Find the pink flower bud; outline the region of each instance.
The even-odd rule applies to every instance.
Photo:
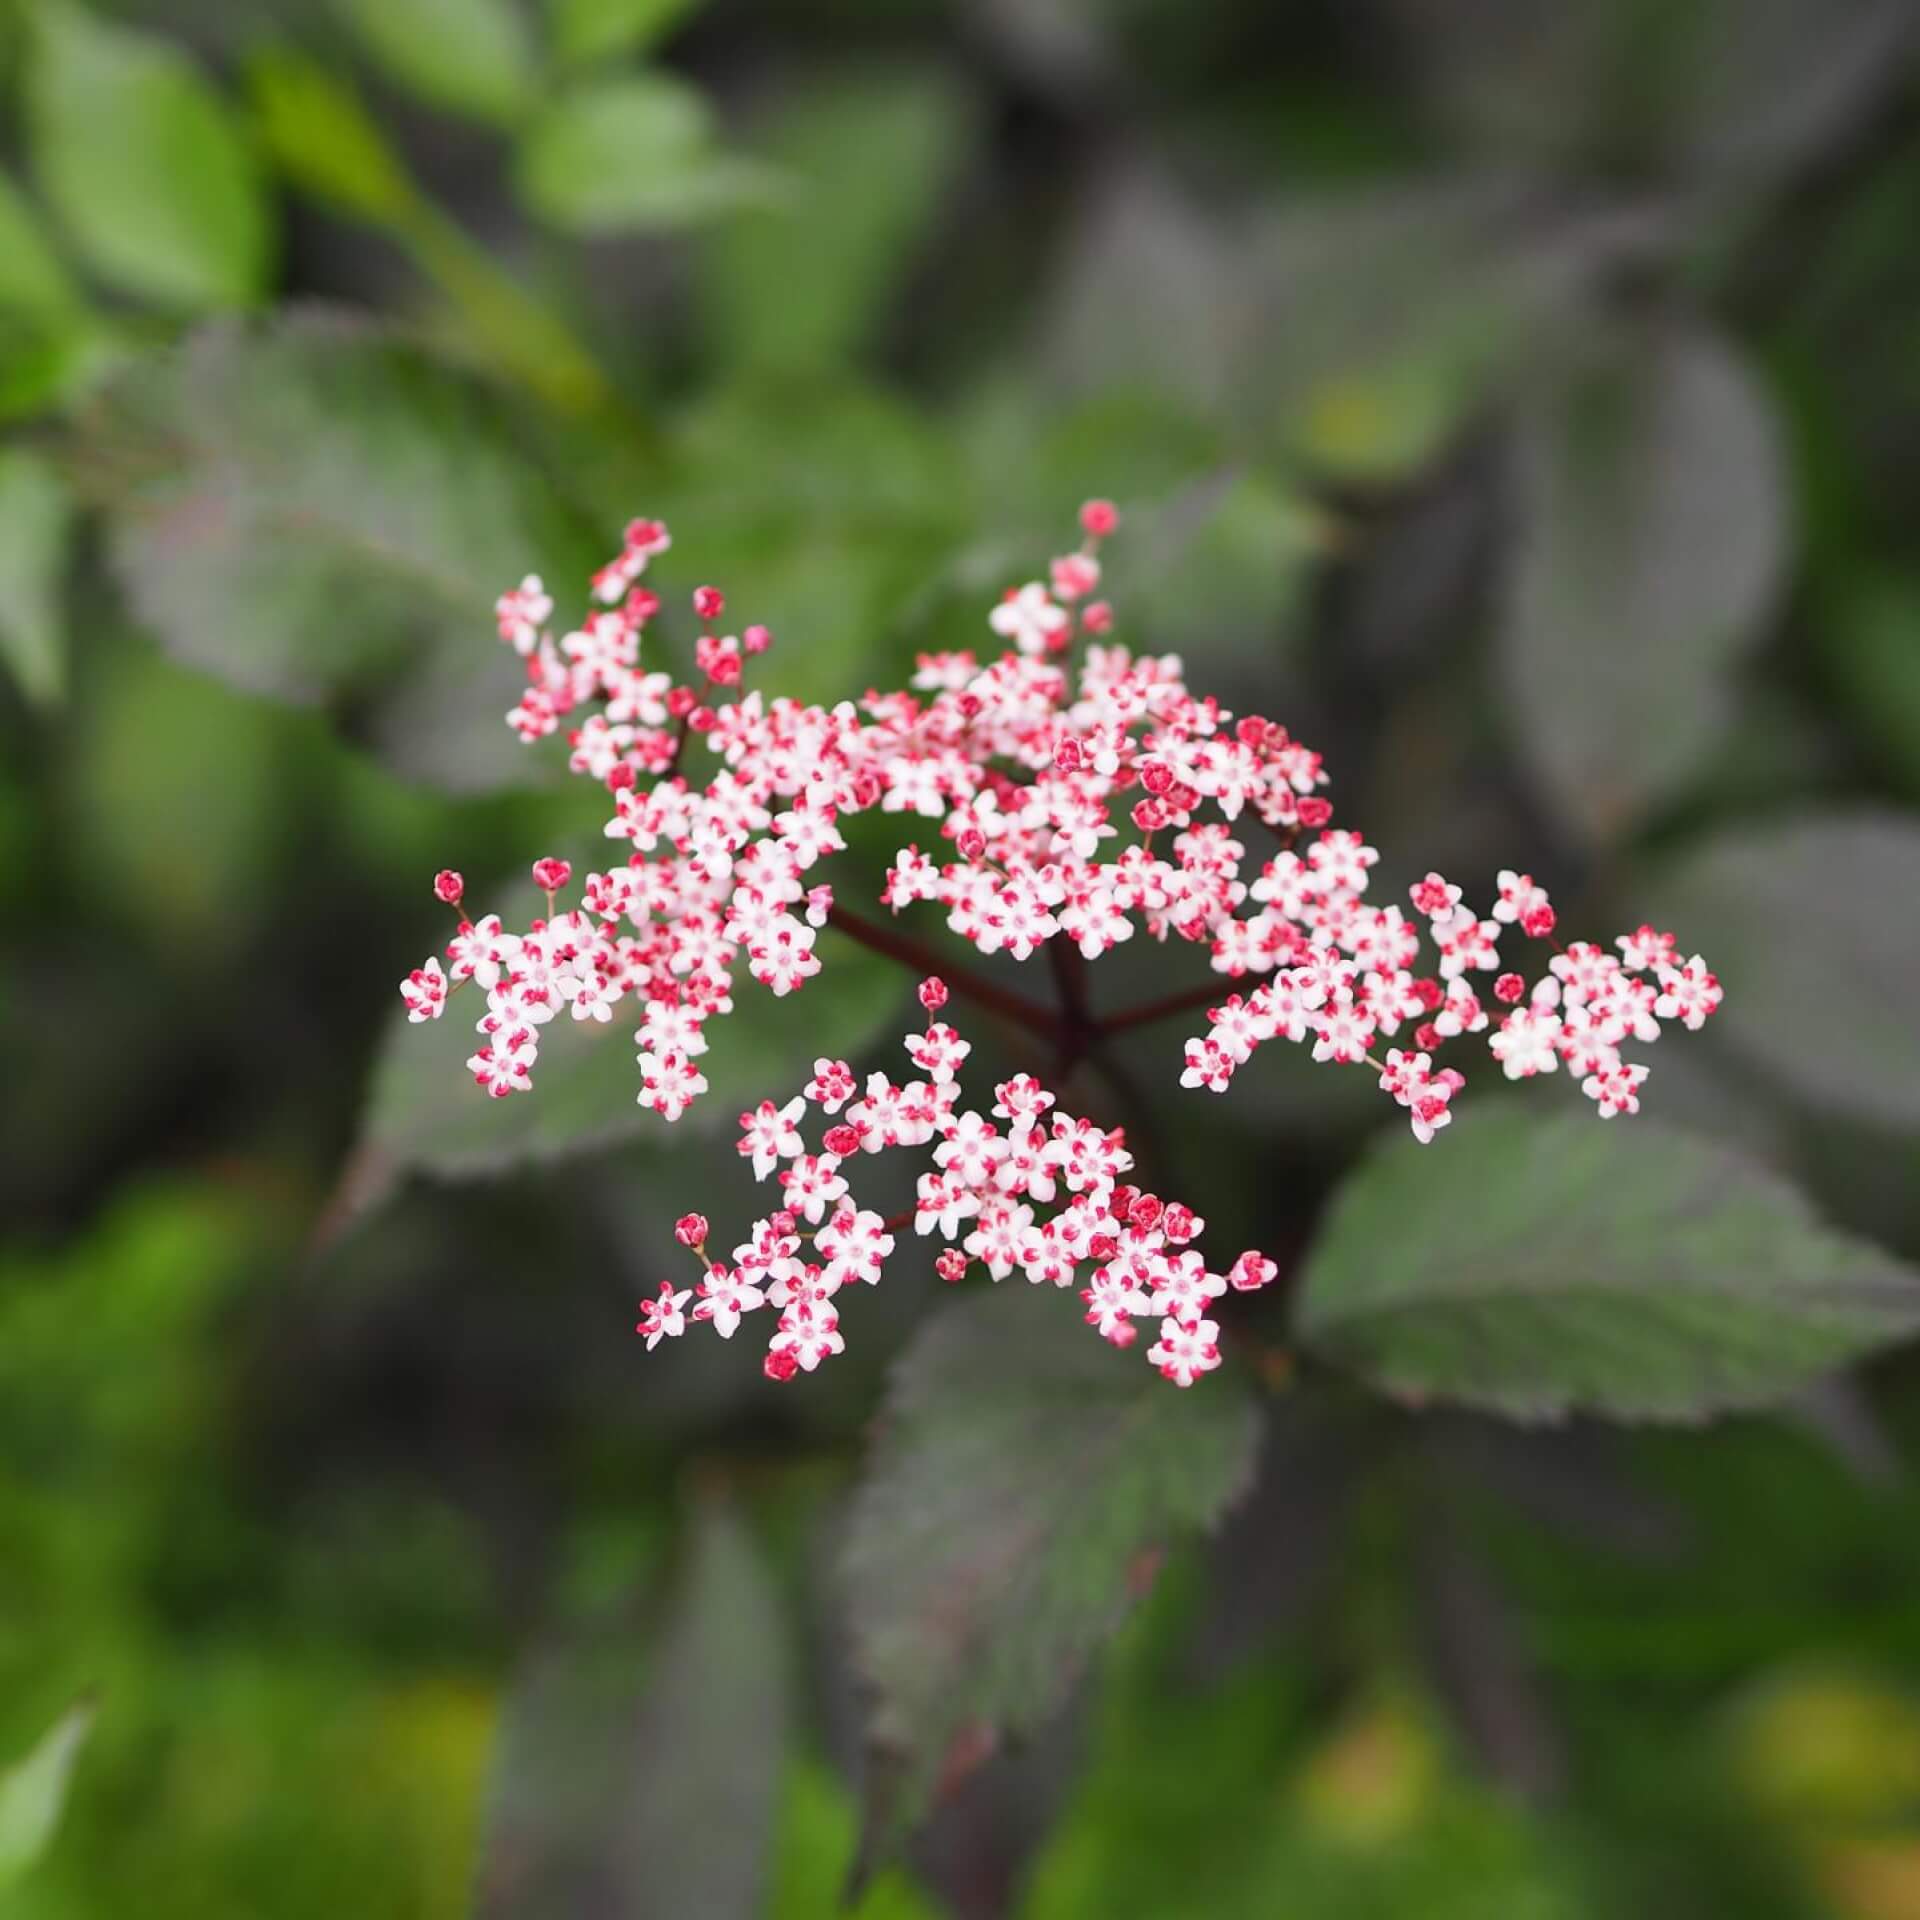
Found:
[[[773,636],[765,625],[756,623],[745,628],[741,636],[741,643],[746,655],[756,655],[764,652],[773,644]]]
[[[1229,1273],[1230,1285],[1237,1291],[1252,1291],[1264,1287],[1276,1277],[1278,1269],[1275,1262],[1256,1251],[1249,1250],[1238,1257]]]
[[[453,870],[442,870],[435,875],[433,886],[436,897],[448,905],[457,905],[463,896],[465,883],[462,874]]]
[[[1096,539],[1104,538],[1112,534],[1119,524],[1119,513],[1113,502],[1103,498],[1094,498],[1084,503],[1079,514],[1080,524],[1088,535]]]
[[[964,859],[971,861],[980,859],[986,852],[986,842],[984,834],[977,829],[968,829],[960,834],[956,843],[957,849]]]
[[[692,598],[693,611],[703,621],[717,620],[724,611],[725,603],[724,595],[718,588],[710,585],[703,585],[695,589]]]
[[[570,863],[563,859],[549,856],[536,861],[532,868],[532,876],[535,882],[544,892],[553,893],[566,886],[571,877],[572,869]]]
[[[1174,1244],[1186,1244],[1195,1237],[1198,1223],[1192,1209],[1181,1203],[1168,1203],[1161,1217],[1162,1229],[1168,1241]]]
[[[935,1271],[942,1280],[950,1284],[960,1281],[964,1276],[969,1265],[968,1256],[958,1248],[947,1248],[938,1255],[935,1262]]]
[[[1520,974],[1513,972],[1504,972],[1495,980],[1493,990],[1495,997],[1504,1004],[1512,1005],[1518,1003],[1525,993],[1525,982]]]
[[[936,976],[929,976],[920,983],[917,992],[920,1003],[928,1013],[936,1012],[947,1004],[950,992],[943,980]]]
[[[1324,827],[1333,817],[1333,808],[1331,802],[1320,796],[1310,796],[1299,800],[1297,812],[1302,826],[1312,829]]]
[[[1090,635],[1102,635],[1110,631],[1114,623],[1114,616],[1111,604],[1102,600],[1088,603],[1082,610],[1081,621],[1083,631]]]
[[[859,1151],[862,1139],[860,1129],[846,1122],[827,1129],[823,1137],[823,1145],[828,1153],[844,1158]]]
[[[674,1230],[676,1239],[686,1247],[697,1249],[704,1244],[709,1232],[709,1223],[706,1217],[698,1213],[689,1212],[676,1221]]]
[[[1524,933],[1531,938],[1544,938],[1551,934],[1557,922],[1555,911],[1551,905],[1543,904],[1528,911],[1522,918],[1521,924]]]
[[[798,1370],[798,1361],[791,1348],[768,1352],[763,1361],[763,1373],[769,1379],[782,1382],[790,1381]]]

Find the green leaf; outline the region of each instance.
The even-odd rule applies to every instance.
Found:
[[[701,5],[704,0],[551,0],[552,36],[556,55],[566,63],[586,63],[652,47]]]
[[[101,22],[65,0],[41,0],[25,89],[29,147],[40,187],[90,266],[123,293],[192,311],[251,304],[266,285],[274,245],[270,217],[255,159],[220,98],[180,50],[166,39]]]
[[[0,1773],[0,1891],[14,1884],[35,1864],[53,1837],[78,1755],[92,1724],[95,1709],[85,1701],[70,1709],[23,1760]]]
[[[336,0],[336,6],[370,57],[395,81],[429,104],[488,124],[515,124],[530,99],[538,60],[527,22],[516,0]]]
[[[1728,719],[1734,669],[1760,633],[1787,563],[1791,531],[1780,447],[1766,399],[1725,345],[1704,332],[1668,327],[1653,336],[1621,339],[1570,377],[1522,429],[1520,475],[1523,520],[1499,631],[1500,668],[1516,735],[1544,791],[1567,820],[1601,841],[1623,833],[1684,782],[1717,743]]]
[[[802,368],[855,356],[887,318],[889,305],[963,158],[970,123],[965,99],[940,71],[903,67],[879,69],[808,87],[775,115],[756,144],[760,155],[798,183],[789,203],[732,221],[707,242],[702,281],[704,331],[712,337],[717,361]]]
[[[39,215],[13,181],[0,171],[0,310],[48,322],[61,322],[75,315],[81,304],[79,292],[44,231]]]
[[[563,231],[585,234],[686,226],[743,205],[761,204],[779,195],[779,181],[769,170],[722,153],[715,146],[711,110],[700,91],[666,74],[654,73],[593,82],[553,98],[526,131],[515,162],[519,194],[538,217]]]
[[[886,1847],[923,1814],[946,1771],[1001,1733],[1033,1730],[1063,1703],[1088,1656],[1119,1620],[1153,1555],[1183,1533],[1210,1525],[1247,1486],[1260,1422],[1248,1393],[1235,1377],[1216,1375],[1183,1392],[1158,1377],[1138,1353],[1121,1354],[1092,1335],[1071,1296],[1008,1286],[950,1306],[931,1320],[897,1362],[873,1460],[854,1504],[844,1574],[855,1661],[874,1698],[870,1729],[882,1779],[869,1830]]]
[[[248,81],[263,144],[287,177],[304,191],[342,211],[387,227],[401,223],[417,201],[414,186],[404,166],[352,86],[295,47],[263,47],[248,64]]]
[[[118,380],[86,422],[81,446],[110,513],[110,556],[137,615],[175,656],[247,690],[300,702],[351,702],[374,748],[405,775],[461,792],[545,779],[552,760],[521,748],[502,721],[525,681],[518,662],[496,642],[490,608],[503,584],[540,571],[562,596],[583,591],[599,547],[527,455],[497,395],[403,338],[331,316],[304,313],[255,328],[218,323]]]
[[[1913,1017],[1914,955],[1920,948],[1920,828],[1908,816],[1864,812],[1816,814],[1712,837],[1661,877],[1644,904],[1658,924],[1676,929],[1687,952],[1700,951],[1721,975],[1727,996],[1710,1029],[1785,1087],[1814,1105],[1899,1128],[1920,1126],[1920,1029]]]
[[[796,697],[830,703],[870,684],[902,684],[911,669],[919,638],[904,631],[911,602],[967,531],[964,498],[954,484],[955,448],[936,425],[892,395],[854,380],[818,375],[735,382],[681,417],[676,429],[674,473],[653,496],[675,532],[676,565],[690,577],[725,581],[742,620],[764,620],[777,642],[767,662],[768,684]],[[982,584],[971,605],[971,642],[1002,582]]]
[[[458,991],[441,1021],[412,1026],[401,1014],[394,1020],[374,1071],[361,1144],[367,1178],[380,1180],[411,1169],[451,1180],[478,1177],[518,1165],[541,1164],[643,1138],[665,1150],[733,1132],[739,1112],[775,1087],[799,1087],[817,1055],[854,1058],[900,1010],[906,977],[897,966],[829,930],[818,941],[823,970],[794,995],[778,999],[740,972],[733,1013],[713,1022],[710,1050],[699,1062],[710,1088],[680,1121],[670,1124],[640,1105],[633,1017],[623,1009],[609,1025],[558,1020],[545,1029],[531,1092],[502,1101],[487,1098],[463,1065],[478,1045],[472,1025],[480,1010],[470,986]],[[506,924],[524,926],[534,904],[502,909]]]
[[[509,1708],[476,1904],[479,1920],[520,1920],[531,1915],[589,1912],[750,1920],[764,1911],[786,1741],[787,1647],[781,1602],[752,1539],[730,1509],[712,1502],[698,1520],[685,1571],[663,1619],[627,1618],[542,1650]],[[643,1692],[636,1656],[653,1657]]]
[[[1920,799],[1920,586],[1908,575],[1887,570],[1865,573],[1851,565],[1813,627],[1829,682],[1844,705],[1853,730],[1910,797]]]
[[[1547,1120],[1520,1106],[1469,1114],[1458,1135],[1426,1148],[1404,1136],[1374,1155],[1342,1188],[1306,1266],[1298,1331],[1311,1347],[1385,1392],[1410,1401],[1453,1400],[1525,1420],[1585,1412],[1633,1420],[1683,1420],[1776,1402],[1825,1373],[1920,1328],[1920,1278],[1885,1253],[1821,1225],[1796,1189],[1718,1147],[1647,1121],[1564,1114]]]
[[[65,683],[65,650],[61,608],[62,590],[73,525],[73,504],[65,484],[49,461],[27,450],[0,448],[0,655],[30,698],[43,703],[59,698]]]

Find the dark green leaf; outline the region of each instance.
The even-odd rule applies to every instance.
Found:
[[[669,33],[702,4],[704,0],[550,0],[554,49],[562,61],[584,63],[646,49]]]
[[[1714,837],[1662,877],[1646,904],[1659,923],[1677,930],[1688,952],[1700,951],[1723,979],[1727,998],[1711,1029],[1788,1088],[1816,1105],[1895,1127],[1920,1126],[1920,1032],[1913,1015],[1915,954],[1920,951],[1920,826],[1897,814],[1822,813]]]
[[[337,0],[338,8],[370,56],[397,82],[430,104],[491,124],[512,124],[530,96],[537,70],[531,33],[516,0]]]
[[[1779,445],[1765,398],[1724,344],[1705,333],[1668,328],[1653,337],[1621,340],[1569,378],[1523,427],[1520,468],[1523,519],[1500,630],[1501,669],[1517,737],[1544,790],[1567,819],[1600,840],[1619,835],[1683,782],[1715,744],[1727,720],[1732,670],[1759,633],[1786,564],[1791,531]]]
[[[589,1913],[615,1920],[752,1920],[763,1911],[780,1779],[785,1762],[787,1655],[782,1608],[756,1547],[734,1514],[716,1503],[701,1514],[678,1593],[663,1621],[623,1618],[540,1651],[512,1701],[496,1776],[476,1910],[481,1920],[543,1920],[546,1915]]]
[[[189,310],[245,305],[257,298],[266,283],[272,247],[270,217],[254,158],[218,95],[171,41],[102,22],[66,0],[46,0],[35,11],[36,35],[25,87],[30,151],[41,187],[88,262],[102,277],[129,294]]]
[[[1313,1347],[1383,1391],[1411,1401],[1455,1400],[1518,1418],[1551,1418],[1578,1411],[1629,1419],[1686,1420],[1777,1401],[1825,1373],[1920,1327],[1920,1279],[1889,1256],[1820,1224],[1796,1189],[1718,1147],[1641,1119],[1599,1120],[1586,1112],[1546,1118],[1520,1106],[1465,1114],[1458,1134],[1426,1148],[1404,1136],[1376,1154],[1343,1187],[1308,1263],[1299,1310],[1300,1335]]]
[[[1906,575],[1887,572],[1859,577],[1850,570],[1844,589],[1824,610],[1815,630],[1829,678],[1846,709],[1853,729],[1910,795],[1920,800],[1920,588]]]
[[[954,487],[952,444],[918,412],[878,389],[847,379],[819,376],[740,381],[684,417],[676,438],[677,469],[653,499],[675,530],[675,561],[688,577],[723,582],[742,621],[765,621],[776,637],[766,668],[767,685],[796,697],[832,703],[872,684],[904,684],[917,646],[901,630],[911,600],[949,554],[967,524]],[[1004,580],[979,588],[971,614],[976,633]],[[768,434],[769,419],[781,421],[780,433]]]
[[[819,941],[822,972],[793,995],[778,999],[742,974],[734,992],[735,1012],[712,1023],[709,1052],[699,1060],[710,1089],[680,1121],[670,1124],[640,1105],[633,1016],[623,1009],[608,1026],[560,1019],[546,1028],[531,1092],[503,1100],[491,1100],[476,1087],[463,1063],[478,1047],[472,1023],[482,1010],[470,985],[453,998],[441,1021],[414,1026],[397,1017],[379,1056],[362,1131],[362,1148],[382,1174],[412,1169],[446,1178],[469,1178],[524,1164],[541,1163],[642,1137],[664,1148],[733,1133],[739,1112],[774,1089],[797,1090],[817,1055],[853,1058],[899,1008],[906,978],[896,966],[828,930]]]
[[[1499,164],[1582,172],[1610,163],[1643,178],[1737,181],[1748,188],[1801,164],[1872,118],[1882,95],[1897,84],[1913,18],[1903,0],[1775,0],[1759,11],[1745,0],[1680,0],[1643,9],[1629,4],[1538,9],[1522,0],[1499,0],[1470,10],[1401,4],[1396,12],[1417,37],[1406,50],[1408,75],[1445,117],[1450,135]]]
[[[922,1815],[947,1767],[1000,1733],[1034,1729],[1062,1704],[1087,1658],[1120,1618],[1149,1558],[1184,1532],[1209,1525],[1246,1488],[1259,1424],[1246,1388],[1232,1376],[1211,1376],[1185,1392],[1160,1379],[1137,1352],[1120,1354],[1091,1334],[1072,1296],[1009,1286],[952,1305],[931,1321],[897,1362],[874,1458],[854,1507],[844,1578],[857,1666],[874,1697],[870,1730],[882,1783],[869,1823],[882,1847]]]
[[[33,452],[0,448],[0,656],[27,694],[38,702],[59,698],[65,683],[65,649],[61,609],[62,589],[73,520],[73,507],[67,488],[50,462]]]
[[[82,1702],[62,1717],[26,1757],[0,1772],[0,1891],[12,1885],[36,1862],[54,1835],[78,1755],[93,1721],[94,1708]]]
[[[141,363],[113,386],[86,426],[83,445],[110,512],[111,556],[136,612],[175,656],[246,689],[297,701],[354,700],[378,750],[403,773],[459,791],[544,779],[552,760],[521,748],[503,722],[525,678],[493,633],[492,600],[528,570],[545,574],[558,597],[583,592],[599,548],[529,459],[492,392],[402,338],[311,313],[258,329],[218,324],[167,356]]]
[[[809,87],[773,117],[755,149],[796,183],[786,203],[733,221],[709,241],[704,264],[704,325],[718,356],[730,363],[806,367],[850,356],[869,341],[961,161],[968,129],[967,105],[946,76],[931,70],[883,69]]]
[[[689,225],[742,205],[761,203],[779,194],[778,179],[768,170],[720,152],[714,141],[711,111],[703,95],[685,82],[660,72],[593,82],[551,99],[526,131],[517,156],[516,177],[522,198],[539,217],[562,230],[587,234]]]

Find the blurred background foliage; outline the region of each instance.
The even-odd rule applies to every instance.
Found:
[[[1114,562],[1127,633],[1320,745],[1391,878],[1531,866],[1582,929],[1664,920],[1728,982],[1723,1030],[1657,1061],[1656,1105],[1799,1185],[1833,1221],[1920,1255],[1920,549],[1920,73],[1908,0],[1218,0],[4,0],[0,18],[0,1769],[0,1903],[33,1918],[828,1913],[862,1850],[859,1710],[830,1573],[885,1362],[928,1309],[903,1267],[832,1374],[782,1393],[710,1342],[646,1363],[627,1331],[688,1194],[732,1220],[735,1168],[634,1124],[618,1060],[582,1057],[504,1114],[482,1110],[433,1047],[391,1048],[394,979],[443,933],[425,877],[456,864],[479,897],[595,823],[499,725],[514,674],[488,635],[493,594],[534,565],[569,599],[634,511],[673,519],[675,582],[715,578],[780,636],[774,680],[811,697],[896,681],[917,647],[978,642],[989,597],[1061,545],[1077,501],[1110,492],[1129,516]],[[1920,1378],[1900,1356],[1761,1419],[1659,1437],[1402,1413],[1338,1396],[1272,1402],[1256,1489],[1213,1543],[1169,1560],[1090,1684],[1018,1743],[948,1754],[946,1792],[901,1861],[862,1879],[863,1916],[1920,1916]],[[1229,1243],[1298,1250],[1380,1112],[1360,1080],[1264,1064],[1157,1144]],[[741,1089],[779,1083],[815,1030],[729,1032]],[[848,1049],[897,1030],[890,986],[812,1000]],[[1130,1064],[1158,1084],[1178,1040],[1155,1029]]]

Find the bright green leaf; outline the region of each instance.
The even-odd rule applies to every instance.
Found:
[[[704,324],[718,359],[802,368],[854,355],[880,323],[962,160],[968,124],[965,102],[945,75],[930,70],[881,69],[808,87],[772,118],[755,149],[795,182],[787,202],[734,220],[709,240],[704,263]]]
[[[1676,929],[1686,952],[1700,951],[1724,980],[1726,999],[1710,1030],[1811,1104],[1897,1128],[1920,1126],[1920,1031],[1913,1014],[1915,954],[1920,951],[1920,827],[1903,815],[1863,812],[1817,814],[1714,836],[1662,876],[1643,904],[1658,924]]]
[[[86,260],[103,278],[128,294],[187,310],[249,305],[266,284],[273,245],[270,216],[255,159],[218,94],[171,40],[104,23],[65,0],[40,0],[26,89],[29,150],[40,186]]]
[[[922,1815],[949,1760],[1006,1732],[1034,1729],[1061,1705],[1088,1656],[1122,1616],[1154,1554],[1185,1533],[1211,1524],[1246,1487],[1258,1431],[1256,1408],[1234,1376],[1211,1376],[1185,1392],[1160,1379],[1137,1352],[1123,1355],[1091,1335],[1071,1296],[1014,1286],[955,1303],[930,1321],[897,1363],[872,1463],[854,1505],[845,1566],[846,1605],[857,1667],[874,1696],[870,1730],[879,1782],[870,1825],[884,1847]]]
[[[584,63],[649,48],[680,24],[704,0],[550,0],[554,49],[562,61]]]
[[[78,1755],[95,1716],[92,1704],[82,1703],[69,1710],[22,1761],[0,1772],[0,1891],[13,1884],[36,1862],[54,1835]]]
[[[71,316],[80,304],[80,295],[43,229],[40,217],[14,182],[0,172],[0,310],[56,322]]]
[[[391,78],[429,104],[491,124],[513,124],[530,98],[537,69],[533,39],[517,0],[336,0],[337,7],[371,56]]]
[[[87,422],[86,449],[106,488],[111,556],[137,615],[175,656],[248,690],[305,702],[352,700],[374,748],[405,775],[462,791],[544,779],[552,762],[522,749],[503,723],[525,677],[494,636],[491,606],[504,583],[541,571],[563,596],[588,578],[601,544],[564,505],[512,431],[504,404],[489,389],[407,341],[338,318],[306,314],[265,327],[211,326],[169,355],[143,362],[113,386]]]
[[[739,206],[761,203],[779,193],[778,181],[766,168],[720,153],[714,142],[711,110],[700,91],[664,73],[650,73],[589,83],[551,99],[526,131],[517,158],[516,177],[522,198],[541,219],[562,230],[584,234],[685,226]]]
[[[661,1619],[621,1616],[538,1650],[508,1709],[475,1910],[479,1920],[523,1920],[524,1915],[592,1912],[750,1920],[763,1913],[785,1752],[788,1660],[781,1602],[752,1539],[732,1511],[714,1503],[700,1515],[679,1587]]]
[[[58,698],[65,684],[65,647],[61,613],[61,594],[73,522],[73,503],[63,480],[45,457],[22,449],[0,449],[0,655],[30,698],[45,702]]]
[[[556,1021],[546,1029],[531,1093],[496,1102],[479,1091],[464,1064],[476,1044],[463,992],[440,1022],[417,1025],[395,1018],[376,1065],[361,1141],[365,1177],[374,1184],[411,1169],[448,1179],[474,1178],[518,1165],[538,1164],[643,1138],[664,1149],[733,1129],[738,1113],[772,1086],[803,1083],[815,1056],[855,1057],[899,1008],[904,977],[895,965],[829,931],[818,941],[823,970],[795,995],[778,999],[743,975],[734,990],[735,1012],[716,1025],[710,1049],[698,1062],[710,1088],[679,1122],[670,1124],[638,1104],[640,1086],[632,1019],[622,1015],[608,1025]],[[508,925],[525,925],[532,901],[502,907]]]
[[[415,190],[404,166],[352,86],[294,47],[264,47],[249,64],[248,79],[263,144],[289,179],[310,194],[352,215],[387,226],[400,222],[415,202]]]
[[[1733,670],[1758,635],[1784,571],[1791,535],[1780,447],[1765,398],[1724,344],[1704,333],[1671,330],[1622,340],[1577,371],[1523,428],[1520,469],[1522,523],[1499,634],[1500,666],[1517,737],[1542,786],[1568,820],[1602,841],[1625,831],[1688,777],[1717,742],[1729,713]]]
[[[1876,1249],[1822,1225],[1795,1188],[1718,1147],[1639,1118],[1603,1122],[1586,1113],[1541,1117],[1528,1105],[1474,1113],[1455,1135],[1427,1147],[1398,1135],[1343,1186],[1306,1266],[1298,1327],[1308,1345],[1382,1391],[1413,1402],[1449,1399],[1526,1420],[1583,1412],[1640,1420],[1683,1420],[1776,1402],[1826,1373],[1920,1328],[1920,1277]]]

